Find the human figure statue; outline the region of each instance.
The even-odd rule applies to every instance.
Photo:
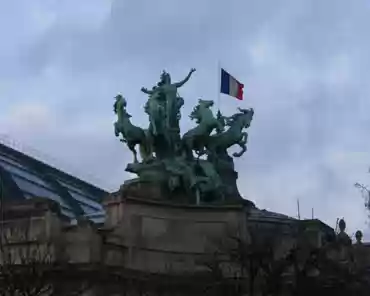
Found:
[[[361,231],[359,229],[357,232],[356,230],[355,236],[356,240],[356,244],[358,245],[362,245],[362,239],[363,235]]]
[[[341,219],[338,224],[340,232],[337,235],[337,241],[341,244],[345,246],[348,246],[352,244],[352,242],[350,238],[345,231],[346,227],[346,221],[345,223],[344,219]]]
[[[161,74],[159,83],[150,90],[143,87],[141,91],[149,95],[149,99],[150,103],[146,106],[146,111],[149,115],[150,121],[152,126],[152,130],[154,137],[158,134],[163,134],[165,139],[169,142],[170,151],[176,151],[178,144],[180,141],[180,135],[179,122],[181,115],[180,110],[184,103],[183,98],[178,96],[178,88],[182,87],[190,78],[195,69],[193,67],[183,81],[172,83],[170,74],[165,71]]]
[[[356,267],[360,269],[365,268],[370,265],[369,264],[369,258],[368,254],[367,249],[363,244],[362,239],[363,237],[363,233],[359,230],[357,230],[355,234],[356,242],[353,247],[353,256],[355,261]]]
[[[352,259],[352,255],[351,248],[352,242],[350,238],[345,231],[346,227],[346,223],[345,223],[344,219],[341,219],[338,224],[340,230],[336,237],[338,246],[338,250],[337,257],[339,264],[343,265],[344,266],[348,266]]]
[[[157,86],[152,88],[152,91],[145,88],[141,88],[141,91],[147,94],[152,96],[154,95],[158,95],[157,99],[164,95],[167,107],[167,121],[169,121],[171,116],[177,108],[181,107],[183,103],[177,102],[178,96],[178,88],[182,87],[190,78],[192,74],[197,69],[192,68],[186,77],[182,81],[173,83],[171,81],[171,77],[169,73],[165,71],[161,74],[160,81]],[[179,101],[183,101],[182,97]],[[173,116],[177,117],[177,113]]]
[[[165,99],[161,94],[158,88],[158,86],[154,86],[151,91],[147,91],[148,95],[149,93],[149,98],[147,102],[144,107],[145,112],[149,115],[149,120],[152,132],[154,136],[158,135],[162,130],[163,132],[164,124],[163,119],[165,118],[166,114],[165,115],[166,109],[166,104]]]

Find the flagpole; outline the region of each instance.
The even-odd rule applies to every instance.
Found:
[[[220,103],[221,99],[220,101],[221,95],[221,67],[220,62],[218,59],[217,69],[217,73],[218,77],[217,82],[218,86],[216,87],[218,88],[217,95],[218,95],[217,100],[218,100],[217,103],[218,110],[220,113]]]

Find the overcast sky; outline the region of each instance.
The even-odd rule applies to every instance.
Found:
[[[299,197],[302,217],[309,218],[314,207],[315,216],[334,227],[337,217],[345,217],[351,235],[358,228],[367,230],[367,216],[360,193],[352,185],[357,181],[370,183],[370,176],[367,172],[370,161],[370,45],[369,37],[370,19],[370,2],[366,0],[347,1],[341,0],[254,0],[185,0],[128,1],[90,0],[14,0],[0,2],[0,133],[42,152],[48,160],[108,190],[116,190],[129,176],[124,170],[132,155],[114,136],[112,125],[115,119],[112,109],[115,94],[122,92],[128,99],[128,109],[135,124],[146,127],[149,121],[142,108],[147,98],[139,91],[142,86],[151,87],[158,81],[161,71],[166,68],[175,80],[182,80],[193,66],[198,70],[180,92],[186,101],[183,110],[182,132],[193,125],[186,117],[199,97],[217,100],[217,62],[221,63],[227,70],[245,84],[245,100],[240,102],[226,96],[221,97],[221,110],[229,116],[239,107],[254,107],[255,116],[249,131],[248,153],[235,161],[239,176],[239,187],[242,194],[256,203],[258,207],[296,216],[296,202]]]

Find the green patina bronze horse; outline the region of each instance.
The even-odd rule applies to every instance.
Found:
[[[130,120],[132,116],[126,111],[127,101],[122,95],[118,95],[115,97],[116,101],[114,104],[114,111],[118,118],[114,125],[114,131],[117,138],[121,133],[122,137],[120,141],[125,143],[132,152],[134,156],[134,163],[138,162],[136,149],[135,148],[136,145],[139,145],[139,149],[142,160],[145,161],[149,159],[152,155],[151,146],[147,136],[147,132],[143,129],[132,124]]]
[[[193,110],[189,116],[192,120],[196,120],[197,126],[184,134],[182,138],[182,146],[184,151],[188,158],[192,158],[192,151],[194,151],[200,156],[205,153],[205,146],[211,132],[215,129],[219,132],[223,131],[223,126],[220,121],[214,116],[212,110],[209,108],[212,107],[214,103],[212,100],[205,100],[199,99],[198,104]]]
[[[236,144],[240,146],[242,150],[237,153],[233,153],[233,157],[239,157],[243,155],[247,150],[246,145],[248,137],[247,132],[243,132],[243,129],[249,127],[254,115],[254,109],[245,109],[237,108],[241,112],[235,114],[230,117],[224,117],[226,124],[229,128],[227,131],[210,136],[207,141],[206,145],[209,155],[216,157],[219,153],[225,155],[228,148]]]

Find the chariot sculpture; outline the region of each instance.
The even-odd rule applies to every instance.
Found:
[[[117,116],[117,120],[114,124],[115,135],[133,152],[133,162],[128,164],[126,171],[137,174],[138,178],[130,181],[127,186],[137,186],[145,184],[161,188],[164,198],[175,199],[180,195],[187,197],[187,201],[196,203],[221,201],[240,200],[241,198],[236,186],[237,174],[234,170],[233,158],[229,156],[227,150],[232,146],[236,145],[240,146],[240,151],[231,156],[240,157],[246,152],[248,135],[245,129],[249,128],[254,114],[254,109],[238,109],[238,112],[230,116],[224,116],[219,110],[215,117],[212,111],[213,101],[200,99],[189,116],[197,125],[181,135],[179,124],[181,117],[181,109],[184,104],[184,99],[178,95],[178,89],[186,83],[196,70],[192,69],[183,81],[172,83],[170,74],[164,71],[161,75],[159,82],[149,90],[145,87],[140,90],[149,96],[144,108],[149,118],[149,126],[145,129],[131,124],[131,116],[127,110],[127,100],[121,95],[115,96],[114,111]],[[136,149],[139,145],[141,160],[139,163]]]

